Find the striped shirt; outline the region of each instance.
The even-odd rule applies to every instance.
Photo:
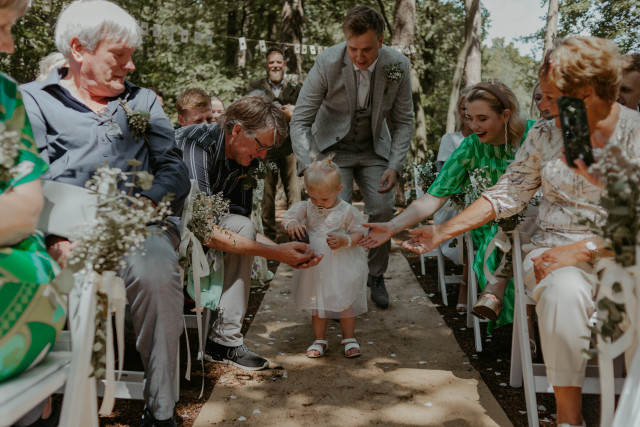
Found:
[[[183,152],[183,159],[187,166],[191,179],[197,179],[199,190],[208,195],[222,192],[224,197],[230,201],[230,212],[248,217],[251,213],[252,205],[253,188],[243,189],[243,181],[250,167],[259,164],[256,158],[247,168],[226,157],[225,150],[225,135],[215,122],[211,124],[200,124],[184,127],[176,130],[176,144]]]

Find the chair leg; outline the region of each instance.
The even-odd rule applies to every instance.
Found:
[[[438,279],[439,284],[439,288],[442,296],[443,304],[448,307],[448,302],[446,285],[445,270],[445,264],[444,257],[440,248],[438,245],[437,252]]]
[[[513,334],[518,336],[517,340],[518,344],[521,368],[522,368],[528,422],[530,427],[539,425],[536,396],[536,391],[531,353],[529,347],[529,338],[524,284],[522,266],[522,257],[519,232],[516,230],[513,235],[513,250],[514,283],[515,293],[514,316],[514,327]]]

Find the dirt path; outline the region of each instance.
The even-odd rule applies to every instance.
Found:
[[[246,335],[245,343],[270,361],[271,367],[264,371],[250,373],[231,367],[225,368],[209,399],[200,412],[194,426],[241,424],[271,426],[321,425],[325,426],[362,425],[394,425],[507,426],[511,423],[454,339],[453,334],[419,285],[408,263],[397,248],[391,254],[389,271],[385,277],[391,298],[391,307],[383,312],[370,304],[368,313],[358,318],[356,336],[362,347],[363,356],[355,359],[345,359],[340,341],[339,323],[329,322],[329,351],[322,359],[308,359],[304,351],[313,340],[309,315],[294,308],[291,293],[292,268],[281,264]]]

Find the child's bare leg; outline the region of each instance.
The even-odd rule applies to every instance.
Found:
[[[353,315],[353,310],[350,308],[341,313],[340,323],[342,331],[343,339],[354,338],[355,336],[355,318]],[[346,354],[347,357],[351,356],[355,354],[360,353],[360,350],[356,348],[351,348],[353,349],[348,350]]]
[[[312,314],[312,324],[314,335],[316,340],[326,340],[326,330],[328,319],[319,317],[317,314]],[[307,353],[309,355],[318,356],[321,354],[316,350],[312,350]]]

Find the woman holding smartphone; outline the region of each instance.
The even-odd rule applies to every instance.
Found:
[[[553,387],[556,400],[558,425],[583,426],[581,395],[586,363],[581,351],[589,346],[585,337],[591,335],[587,325],[595,308],[593,300],[598,279],[594,271],[595,260],[605,251],[585,221],[578,218],[595,220],[607,214],[599,204],[603,189],[589,173],[582,160],[575,160],[577,169],[568,167],[564,156],[557,100],[558,96],[570,96],[584,100],[593,149],[614,144],[631,158],[640,159],[640,114],[616,103],[621,80],[620,61],[616,46],[610,41],[593,37],[571,36],[557,42],[553,50],[546,55],[539,73],[543,96],[541,108],[550,110],[556,122],[541,120],[532,128],[513,162],[495,186],[486,191],[478,200],[450,221],[440,225],[422,227],[410,232],[415,236],[403,245],[417,253],[427,252],[441,242],[495,219],[509,217],[523,209],[538,189],[542,188],[543,196],[536,221],[539,229],[531,235],[531,243],[522,248],[528,253],[524,261],[525,284],[533,291],[539,323],[541,345],[547,371],[547,380]],[[596,163],[599,155],[594,152]]]

